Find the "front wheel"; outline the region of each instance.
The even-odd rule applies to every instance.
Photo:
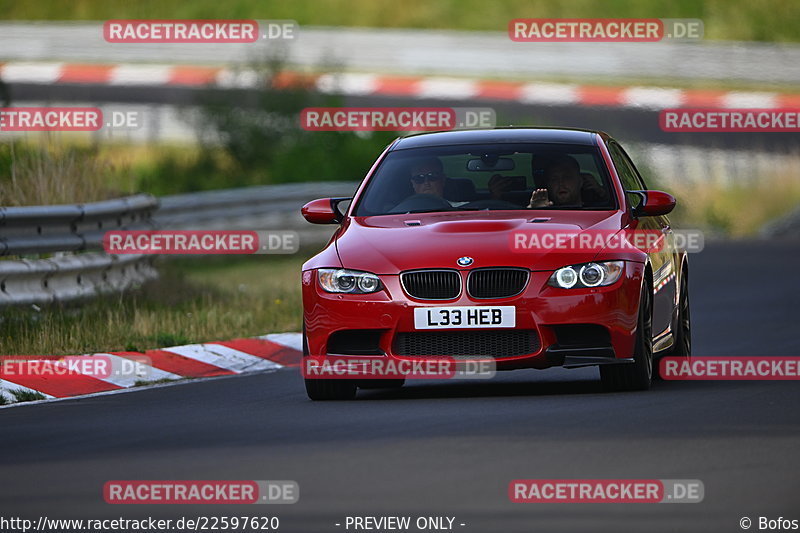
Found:
[[[640,301],[633,363],[600,366],[601,381],[604,388],[611,391],[621,391],[648,390],[652,384],[653,368],[652,315],[652,290],[649,285],[643,284]]]
[[[405,379],[402,378],[398,379],[382,379],[362,380],[358,380],[356,383],[359,389],[394,389],[403,387],[405,383]]]
[[[675,337],[673,346],[670,351],[669,355],[676,357],[691,358],[691,323],[689,299],[689,284],[688,271],[684,268],[681,278],[680,296],[679,300],[677,325],[675,329]]]
[[[305,385],[307,394],[310,399],[316,401],[322,401],[351,400],[356,397],[357,389],[355,383],[351,380],[329,379],[305,379]]]
[[[351,400],[355,398],[357,393],[357,387],[354,380],[326,379],[312,379],[304,378],[305,386],[308,397],[312,400],[317,401],[322,401]],[[303,324],[302,344],[304,357],[308,356],[309,352],[305,329],[305,324]]]

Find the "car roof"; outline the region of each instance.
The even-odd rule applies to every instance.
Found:
[[[460,145],[490,143],[561,143],[591,145],[595,145],[595,135],[599,135],[605,139],[609,136],[601,131],[561,128],[551,128],[516,127],[512,128],[502,128],[471,130],[460,130],[441,132],[415,134],[400,138],[392,146],[391,151],[432,146]]]

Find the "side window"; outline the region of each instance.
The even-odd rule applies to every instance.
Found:
[[[626,191],[641,190],[645,189],[645,185],[641,180],[632,164],[617,143],[611,142],[609,145],[609,151],[614,164],[623,186]],[[633,207],[637,207],[641,201],[641,197],[636,194],[626,194],[628,201]]]
[[[627,163],[632,170],[635,176],[637,181],[640,185],[640,190],[649,190],[641,175],[630,157],[620,145],[616,144],[616,146]]]

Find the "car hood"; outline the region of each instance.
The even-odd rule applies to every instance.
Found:
[[[336,238],[337,251],[343,267],[381,274],[396,274],[401,271],[423,268],[459,268],[456,261],[465,255],[474,259],[468,269],[492,266],[512,266],[541,270],[554,270],[564,265],[590,261],[603,249],[603,245],[581,251],[545,250],[519,252],[511,249],[512,236],[521,230],[576,235],[583,232],[598,230],[609,237],[621,229],[621,213],[617,211],[549,211],[437,213],[390,215],[367,217],[354,217],[347,220]]]

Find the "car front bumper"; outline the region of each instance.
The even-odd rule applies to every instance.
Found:
[[[400,359],[423,359],[431,357],[406,353],[398,349],[398,339],[405,335],[419,333],[414,327],[414,309],[420,307],[457,306],[515,306],[516,329],[535,333],[536,341],[528,353],[505,354],[501,350],[491,356],[496,362],[498,370],[520,368],[574,367],[629,362],[633,356],[639,301],[644,264],[626,261],[623,277],[611,286],[586,289],[561,289],[547,286],[551,271],[533,271],[523,293],[513,297],[489,300],[470,298],[464,291],[457,299],[444,301],[419,300],[409,297],[402,289],[398,275],[380,275],[384,288],[376,293],[360,295],[327,293],[319,285],[315,269],[303,271],[303,291],[304,323],[308,353],[315,356],[330,355],[351,355],[385,357]],[[341,349],[341,344],[332,340],[346,336],[353,331],[371,340],[357,350]],[[477,331],[473,329],[433,330],[454,334]],[[603,331],[602,340],[595,334],[584,336],[581,332]],[[502,340],[505,330],[491,330]]]

